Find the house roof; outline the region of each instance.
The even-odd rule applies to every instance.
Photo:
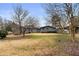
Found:
[[[40,27],[40,29],[45,28],[47,27],[57,29],[55,27],[49,26],[43,26],[45,27]]]

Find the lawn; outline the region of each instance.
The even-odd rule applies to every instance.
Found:
[[[69,37],[68,34],[54,34],[56,33],[52,34],[44,33],[45,34],[39,33],[40,34],[36,33],[32,33],[30,34],[26,34],[26,36],[24,37],[18,35],[14,36],[16,35],[8,35],[7,38],[6,38],[2,40],[0,40],[0,44],[1,42],[0,47],[0,55],[7,55],[11,56],[12,54],[12,56],[16,55],[23,56],[46,56],[61,55],[79,55],[79,46],[77,45],[79,45],[77,42],[76,46],[78,48],[74,49],[75,51],[75,53],[70,53],[72,52],[72,48],[75,48],[75,47],[73,47],[73,43],[72,43],[70,39],[69,41]],[[77,37],[78,39],[78,34]]]

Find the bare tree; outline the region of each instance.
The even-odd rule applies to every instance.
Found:
[[[26,19],[25,24],[26,27],[34,28],[39,27],[39,22],[37,18],[30,16]]]
[[[12,18],[15,22],[16,23],[19,25],[19,31],[20,33],[19,34],[23,33],[22,32],[22,28],[23,22],[29,13],[28,12],[28,11],[23,9],[21,5],[17,5],[13,10],[14,10],[14,14],[13,14]]]
[[[25,35],[26,28],[29,28],[29,31],[32,31],[33,28],[38,28],[39,26],[39,20],[38,22],[37,18],[30,16],[25,20],[24,24],[25,30],[23,32],[24,37]]]
[[[71,38],[73,41],[75,40],[75,30],[77,25],[79,22],[77,22],[78,21],[78,18],[76,18],[76,16],[78,17],[78,12],[79,12],[79,4],[65,3],[65,4],[47,4],[45,8],[46,8],[45,10],[46,10],[47,13],[50,19],[51,24],[56,27],[59,27],[60,29],[63,32],[64,29],[63,27],[65,27],[64,25],[68,25],[69,24],[69,31],[71,35]],[[63,16],[63,15],[65,15]],[[64,18],[63,17],[64,17]]]
[[[64,26],[63,24],[65,23],[63,19],[62,18],[62,13],[61,4],[47,4],[45,7],[46,12],[48,15],[48,19],[49,17],[48,21],[51,25],[57,28],[59,28],[61,32],[65,32],[64,31],[63,25]]]
[[[75,18],[76,14],[77,16],[79,15],[75,13],[77,13],[78,9],[79,8],[77,4],[67,3],[64,4],[65,9],[64,7],[66,13],[68,22],[69,24],[69,28],[71,36],[72,41],[75,41],[75,30],[77,25],[76,24],[77,19]]]

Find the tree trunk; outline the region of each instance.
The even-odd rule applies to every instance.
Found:
[[[23,36],[24,38],[25,36],[26,29],[24,27],[22,32]]]
[[[70,32],[71,30],[71,37],[72,41],[75,41],[75,24],[73,16],[71,19]]]
[[[71,37],[72,41],[75,41],[75,31],[73,27],[73,31],[71,28]]]
[[[19,34],[21,34],[22,33],[21,22],[19,20]]]
[[[22,29],[20,25],[19,30],[19,34],[23,33],[22,32]]]

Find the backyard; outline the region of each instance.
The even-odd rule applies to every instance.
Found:
[[[11,56],[15,55],[19,55],[20,56],[21,55],[22,56],[26,55],[24,56],[34,56],[32,55],[42,56],[40,55],[44,56],[59,55],[79,55],[79,50],[78,52],[79,48],[79,43],[77,43],[79,41],[77,40],[76,45],[76,47],[74,47],[72,42],[71,41],[70,39],[69,41],[69,35],[67,34],[57,34],[53,33],[55,34],[49,33],[51,34],[45,33],[40,34],[42,33],[32,33],[30,34],[26,34],[26,36],[24,37],[18,35],[14,35],[12,34],[8,35],[5,39],[0,40],[0,55],[13,55]],[[71,53],[73,48],[75,48],[75,53]],[[78,39],[79,38],[77,33],[76,35],[77,39]]]

